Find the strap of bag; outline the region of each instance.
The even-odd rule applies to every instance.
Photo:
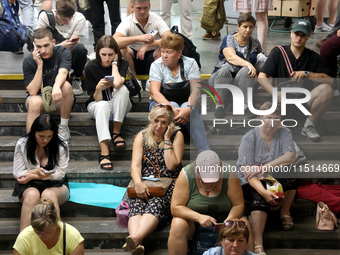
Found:
[[[140,104],[141,102],[141,89],[137,91],[138,97],[138,103],[135,103],[131,97],[130,96],[130,101],[133,105]],[[127,74],[129,77],[132,83],[133,83],[133,78],[137,83],[137,79],[134,76],[130,68],[131,67],[128,67]],[[138,85],[139,87],[139,84]]]
[[[44,12],[46,13],[48,19],[49,25],[53,31],[54,29],[55,31],[55,27],[56,23],[54,15],[52,10],[41,10],[39,14],[39,17],[41,13]]]
[[[249,40],[248,53],[248,54],[246,58],[246,59],[249,63],[250,57],[250,56],[252,49],[252,40],[250,36]]]
[[[160,177],[160,169],[157,155],[154,150],[155,149],[147,148],[145,150],[144,148],[143,155],[143,159],[146,159],[153,167],[157,173],[159,179]],[[150,159],[149,159],[144,156],[146,151],[148,150],[150,150],[154,153],[157,165],[158,168],[155,167],[153,163],[152,163]]]
[[[138,28],[143,34],[147,34],[145,31],[139,23],[135,23],[135,24]]]
[[[294,70],[293,69],[290,61],[286,51],[285,51],[284,47],[280,46],[277,46],[273,48],[278,48],[281,52],[283,56],[287,69],[289,73],[290,77],[292,77],[291,74]]]
[[[66,255],[66,225],[64,221],[63,224],[63,255]]]
[[[180,74],[182,78],[183,81],[187,80],[186,79],[184,73],[184,67],[183,58],[181,57],[179,61],[180,69]]]

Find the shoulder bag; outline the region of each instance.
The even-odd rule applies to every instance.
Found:
[[[318,202],[317,206],[316,223],[316,228],[319,230],[334,230],[338,225],[338,221],[335,215],[329,208],[326,204],[322,202]]]
[[[179,82],[169,83],[162,82],[161,87],[161,92],[168,101],[173,101],[179,104],[180,105],[185,102],[187,102],[191,92],[190,81],[185,78],[184,73],[184,65],[183,60],[181,57],[179,61],[180,67],[179,66],[180,72],[180,74],[183,81]]]
[[[3,0],[4,6],[4,10],[0,18],[0,51],[6,51],[17,52],[22,47],[23,47],[26,42],[28,36],[26,26],[21,24],[18,13],[19,11],[19,5],[18,1],[11,7],[7,0]]]
[[[130,100],[133,105],[140,104],[141,100],[141,88],[139,84],[134,76],[131,71],[129,67],[128,70],[127,74],[130,79],[125,82],[125,85],[129,91],[129,94]],[[132,98],[133,97],[135,96],[138,95],[138,103],[134,102]]]
[[[146,180],[142,180],[143,183],[148,187],[150,194],[149,198],[156,197],[163,197],[170,186],[173,180],[172,178],[164,177],[160,177],[160,171],[157,156],[154,150],[149,148],[145,150],[144,150],[143,154],[144,154],[146,150],[152,150],[155,156],[157,164],[157,169],[154,165],[148,158],[143,157],[143,159],[147,159],[154,168],[156,171],[158,175],[158,181]],[[133,180],[131,180],[127,188],[128,196],[130,198],[137,198],[137,196]]]
[[[47,113],[51,113],[56,111],[57,109],[52,97],[52,92],[53,88],[50,86],[43,87],[43,83],[41,86],[41,91],[43,103],[43,107],[45,112]]]

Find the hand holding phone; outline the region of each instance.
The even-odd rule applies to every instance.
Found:
[[[108,81],[112,81],[113,83],[114,79],[114,76],[105,76],[105,80]]]
[[[56,170],[54,169],[52,170],[45,170],[45,174],[52,174],[56,172]]]
[[[69,40],[69,41],[74,43],[79,41],[80,38],[78,37],[74,37]]]

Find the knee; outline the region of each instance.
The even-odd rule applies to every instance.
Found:
[[[55,204],[57,201],[57,197],[55,192],[51,189],[48,189],[48,188],[44,190],[41,195],[42,198],[47,198],[51,199]]]
[[[26,190],[24,195],[23,202],[22,200],[23,206],[25,206],[34,207],[38,202],[40,198],[40,192],[36,189],[29,189],[31,190]]]
[[[104,113],[106,115],[110,115],[110,107],[108,102],[103,100],[101,101],[96,102],[97,106],[96,104],[96,109],[95,113]]]
[[[115,97],[123,97],[128,99],[129,97],[129,91],[125,85],[123,84],[119,89],[115,91]]]
[[[216,74],[216,79],[225,78],[232,78],[232,76],[230,72],[227,67],[223,67],[219,69]]]
[[[189,225],[187,221],[183,219],[178,217],[174,217],[172,220],[171,226],[169,234],[169,238],[171,238],[179,240],[184,240],[182,239],[188,240],[188,233]]]
[[[84,56],[85,54],[86,56],[88,52],[84,45],[80,43],[78,43],[74,45],[73,48],[73,53],[79,55]]]
[[[333,95],[333,90],[332,86],[331,86],[327,84],[323,84],[319,85],[320,87],[320,93],[319,95],[323,101],[327,102],[328,101],[332,99]]]
[[[40,113],[43,109],[43,101],[41,97],[39,96],[31,96],[29,99],[29,100],[27,104],[28,108],[28,112],[38,112]]]
[[[73,90],[71,84],[67,81],[65,81],[64,85],[62,87],[62,93],[63,97],[72,95],[72,101],[73,99]]]

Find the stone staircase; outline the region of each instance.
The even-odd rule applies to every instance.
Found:
[[[96,135],[95,124],[86,111],[85,102],[87,98],[85,94],[77,97],[77,103],[72,112],[69,125],[72,138],[69,143],[70,151],[70,160],[68,172],[69,181],[104,183],[126,186],[130,180],[131,153],[134,135],[148,123],[148,93],[143,91],[142,103],[132,108],[125,121],[122,132],[127,144],[126,150],[122,152],[115,152],[111,146],[111,155],[114,162],[114,171],[108,171],[100,170],[97,160],[100,151]],[[11,195],[15,181],[12,175],[12,162],[15,143],[25,132],[26,110],[24,106],[26,95],[21,77],[13,77],[9,81],[0,75],[0,95],[3,103],[0,107],[0,250],[0,254],[9,254],[19,230],[20,202]],[[68,201],[61,209],[61,215],[63,220],[75,226],[81,233],[85,239],[86,254],[121,254],[121,248],[128,233],[126,228],[121,228],[117,225],[114,210],[76,204]],[[296,199],[292,209],[295,225],[294,230],[287,232],[281,231],[277,215],[273,212],[268,221],[265,234],[265,247],[273,249],[340,249],[340,244],[339,240],[340,234],[339,230],[326,232],[316,231],[315,226],[315,220],[313,216],[315,205],[308,201]],[[307,156],[309,165],[324,164],[340,164],[340,101],[340,97],[337,97],[317,127],[322,137],[322,143],[313,143],[308,141],[300,134],[301,126],[292,129],[296,141]],[[206,126],[209,141],[213,150],[217,151],[222,159],[235,166],[238,148],[241,138],[250,128],[232,127],[226,125],[212,126],[213,113],[202,117]],[[146,249],[154,254],[166,254],[167,242],[169,227],[150,235],[145,241]],[[190,151],[196,150],[186,141],[183,164],[190,163]],[[259,93],[256,97],[257,103],[269,98],[265,93]],[[309,173],[308,178],[321,178],[320,173]],[[242,119],[229,113],[226,119]],[[338,176],[338,172],[326,177]],[[303,166],[302,170],[306,172],[307,166]]]

